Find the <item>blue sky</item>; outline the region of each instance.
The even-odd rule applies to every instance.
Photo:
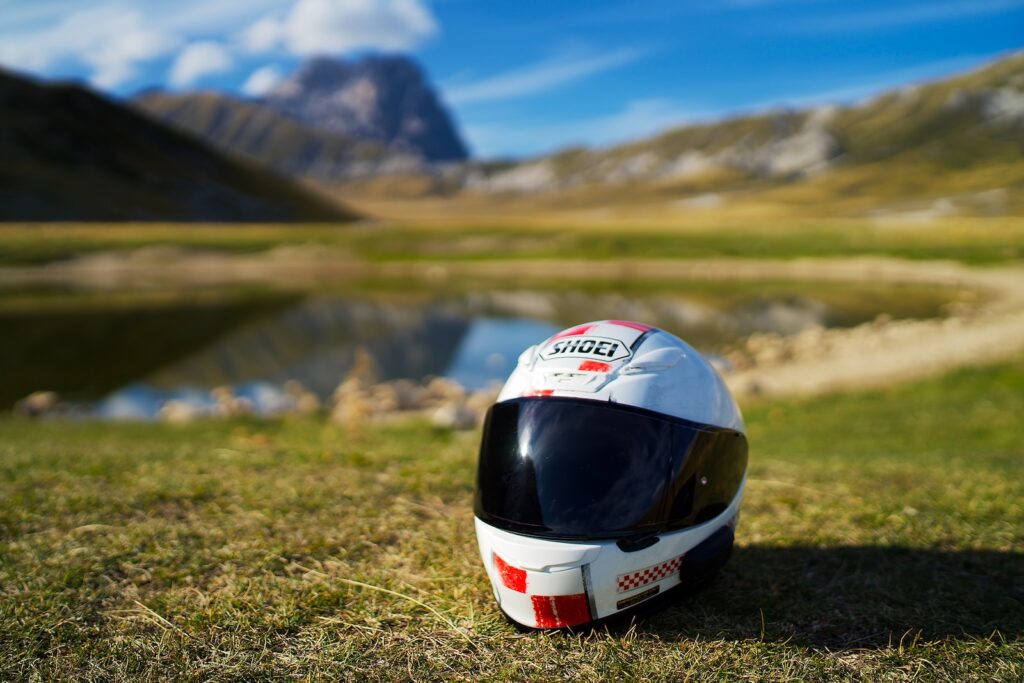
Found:
[[[675,124],[775,106],[854,101],[885,88],[962,71],[1024,45],[1024,0],[742,0],[501,2],[477,0],[182,0],[0,0],[0,65],[41,76],[77,78],[120,97],[151,86],[179,89],[210,88],[252,94],[263,92],[302,61],[316,54],[353,56],[369,52],[407,52],[418,58],[438,87],[478,156],[529,155],[572,144],[605,145],[650,134]]]

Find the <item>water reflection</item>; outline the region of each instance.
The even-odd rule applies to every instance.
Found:
[[[424,301],[392,301],[371,298],[359,299],[317,296],[229,332],[202,349],[147,376],[146,383],[167,390],[183,386],[208,387],[266,381],[277,385],[294,378],[323,398],[328,397],[352,365],[358,350],[365,350],[371,357],[375,381],[446,375],[473,389],[506,377],[519,353],[566,325],[585,320],[603,318],[639,319],[670,329],[705,349],[752,330],[794,331],[827,321],[828,308],[810,300],[770,301],[752,311],[748,306],[723,313],[699,304],[666,297],[627,298],[615,295],[589,296],[578,293],[494,292]]]
[[[452,362],[443,374],[471,390],[481,389],[498,380],[502,380],[510,374],[517,361],[519,355],[524,349],[545,339],[557,332],[560,328],[550,323],[520,318],[503,319],[497,318],[482,318],[473,321],[455,353]]]
[[[37,314],[23,322],[26,333],[39,328],[61,330],[70,340],[55,353],[33,344],[31,333],[9,340],[8,357],[17,358],[20,397],[32,390],[51,388],[80,401],[99,400],[94,411],[108,418],[152,418],[169,400],[207,410],[217,401],[210,390],[228,386],[257,413],[279,413],[297,400],[283,388],[292,379],[323,400],[328,400],[359,354],[368,355],[374,382],[442,376],[451,378],[473,391],[506,378],[521,351],[565,326],[585,320],[614,318],[642,320],[673,332],[707,352],[754,331],[795,332],[812,325],[828,325],[836,320],[833,310],[819,301],[803,297],[756,298],[723,310],[673,295],[627,296],[611,293],[524,291],[488,291],[444,296],[312,295],[253,306],[250,300],[202,307],[194,303],[157,310],[61,311]],[[77,382],[67,386],[49,383],[64,377]],[[93,344],[76,343],[85,335],[95,339]]]
[[[448,377],[472,392],[504,379],[511,371],[521,350],[546,338],[560,329],[553,324],[518,318],[483,318],[466,322],[443,318],[423,321],[419,329],[376,330],[382,334],[342,340],[331,334],[316,334],[304,352],[273,335],[263,325],[238,333],[242,340],[225,339],[207,351],[158,373],[150,381],[130,384],[99,401],[92,412],[105,419],[151,419],[159,415],[161,408],[171,402],[190,405],[199,413],[214,413],[219,404],[210,386],[229,385],[235,398],[245,401],[251,413],[271,415],[294,411],[297,400],[283,387],[288,380],[296,379],[326,401],[352,365],[358,349],[368,350],[373,361],[374,378],[381,381],[403,378]]]
[[[146,381],[157,388],[170,389],[181,386],[202,386],[237,385],[259,380],[280,384],[289,379],[295,379],[325,399],[353,365],[358,349],[367,351],[373,362],[374,379],[418,378],[442,374],[451,362],[472,321],[470,317],[446,304],[421,306],[365,300],[351,300],[316,297],[234,330],[201,350],[150,375]]]

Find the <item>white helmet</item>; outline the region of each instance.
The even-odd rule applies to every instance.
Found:
[[[572,327],[525,351],[487,415],[481,444],[475,501],[476,531],[481,555],[501,610],[517,624],[535,629],[587,625],[641,607],[664,604],[669,589],[696,587],[712,576],[729,558],[746,476],[747,444],[742,416],[727,387],[711,366],[689,345],[669,333],[636,322],[606,320]]]

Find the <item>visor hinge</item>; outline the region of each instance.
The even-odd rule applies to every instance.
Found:
[[[656,535],[644,535],[640,536],[632,536],[620,539],[615,544],[624,552],[634,552],[648,548],[657,543],[661,539]]]

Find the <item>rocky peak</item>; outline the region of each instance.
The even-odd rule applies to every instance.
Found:
[[[319,57],[306,62],[267,96],[264,102],[282,112],[309,125],[353,138],[378,142],[393,150],[415,154],[427,161],[453,161],[466,159],[468,153],[451,119],[416,62],[404,56],[369,56],[356,61],[349,61]]]

